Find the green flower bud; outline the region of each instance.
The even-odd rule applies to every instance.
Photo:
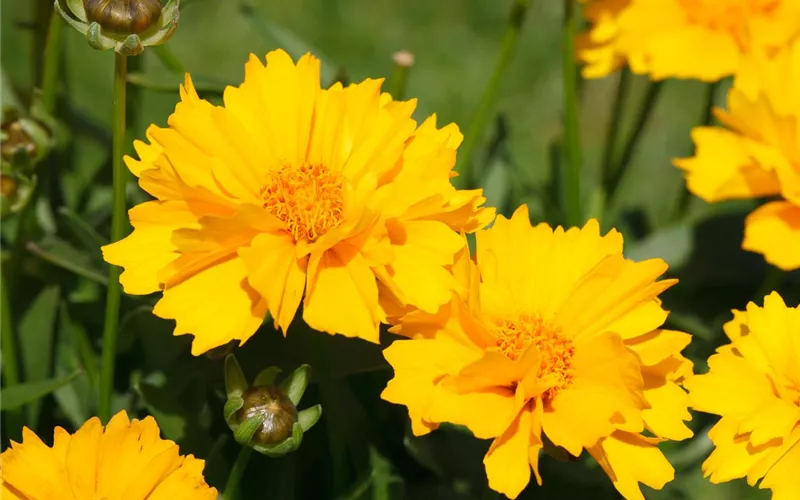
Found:
[[[252,385],[249,385],[234,355],[229,353],[225,362],[225,380],[227,399],[224,409],[224,417],[234,434],[236,441],[268,456],[281,456],[295,450],[300,446],[303,436],[320,418],[323,408],[319,405],[299,411],[297,407],[309,382],[310,366],[302,365],[276,385],[275,381],[281,370],[276,367],[269,367],[258,374]]]
[[[55,0],[55,8],[68,23],[87,37],[89,45],[98,50],[113,49],[122,55],[131,56],[140,54],[146,46],[163,44],[170,38],[177,27],[179,19],[179,0],[169,0],[164,4],[159,0]]]

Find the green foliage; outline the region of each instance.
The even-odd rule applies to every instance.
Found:
[[[266,484],[273,498],[323,498],[388,500],[401,498],[478,499],[486,486],[482,458],[489,444],[449,426],[422,438],[410,435],[406,410],[378,398],[391,374],[376,345],[312,332],[296,321],[285,338],[267,322],[237,353],[239,372],[230,374],[223,355],[190,356],[188,337],[172,337],[173,323],[151,315],[155,296],[124,296],[122,306],[113,406],[137,416],[154,415],[165,438],[177,441],[182,451],[207,459],[206,476],[221,491],[241,449],[225,422],[242,406],[226,392],[226,377],[241,377],[245,385],[267,366],[280,367],[285,374],[306,363],[313,367],[302,406],[309,409],[298,425],[306,429],[320,418],[318,403],[325,407],[320,423],[302,435],[302,447],[280,459],[253,453],[239,488],[239,498],[263,498]],[[19,354],[19,386],[3,379],[2,417],[24,407],[23,421],[47,441],[55,424],[74,431],[96,411],[106,272],[99,248],[109,237],[111,196],[112,52],[91,51],[81,33],[64,29],[55,115],[66,135],[37,167],[42,197],[32,209],[24,242],[15,238],[21,217],[14,215],[2,223],[3,272],[15,276],[7,297]],[[394,51],[406,48],[417,56],[408,76],[406,95],[419,98],[418,120],[436,111],[439,123],[457,122],[465,131],[493,67],[511,2],[417,1],[273,2],[265,0],[183,0],[180,25],[164,53],[150,50],[130,61],[128,154],[150,124],[164,125],[175,104],[183,68],[190,72],[201,95],[219,104],[224,87],[241,83],[246,58],[281,46],[296,57],[309,50],[323,59],[323,81],[389,76]],[[582,83],[580,109],[581,201],[585,214],[602,213],[601,226],[624,232],[627,257],[638,260],[660,256],[670,264],[669,274],[682,282],[662,296],[671,315],[667,326],[695,334],[687,353],[702,373],[705,359],[724,341],[721,324],[758,294],[768,271],[761,258],[740,250],[743,222],[752,202],[723,203],[711,207],[693,198],[683,203],[684,181],[670,159],[691,154],[689,130],[704,117],[702,83],[665,81],[644,126],[612,200],[595,200],[617,77]],[[556,176],[561,165],[561,95],[560,2],[533,1],[514,56],[499,84],[498,99],[473,157],[477,186],[483,186],[489,203],[508,216],[520,203],[528,203],[534,221],[564,222]],[[35,100],[47,23],[53,0],[2,1],[1,23],[3,103],[26,108]],[[702,477],[699,466],[710,451],[705,433],[713,419],[697,414],[691,425],[698,437],[664,449],[677,468],[677,477],[663,492],[646,491],[651,500],[761,499],[769,496],[741,481],[715,486]],[[618,498],[606,476],[590,459],[567,464],[546,456],[541,459],[542,487],[531,486],[520,498]],[[622,141],[635,132],[639,107],[649,93],[646,78],[632,77],[618,131]],[[797,277],[792,273],[781,282],[780,291],[790,305],[800,299]],[[147,198],[131,180],[127,188],[128,206]],[[276,377],[276,371],[259,375],[260,382]],[[21,257],[9,267],[15,247]],[[5,430],[3,448],[12,436]]]

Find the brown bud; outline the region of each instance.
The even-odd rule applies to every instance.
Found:
[[[161,0],[82,0],[89,21],[98,23],[103,29],[120,34],[138,34],[145,31],[156,23],[161,15],[163,7]]]
[[[6,175],[0,175],[0,191],[5,198],[12,199],[16,196],[18,188],[17,182],[11,177]]]
[[[2,124],[2,128],[5,138],[0,146],[0,153],[5,160],[11,161],[22,149],[29,158],[34,158],[36,151],[36,145],[31,137],[25,130],[20,121],[7,122]]]
[[[242,395],[244,404],[236,413],[237,422],[241,423],[251,417],[264,416],[264,421],[253,438],[253,442],[264,445],[278,443],[290,436],[294,423],[298,421],[298,413],[294,404],[279,388],[270,386],[254,386],[247,389]]]

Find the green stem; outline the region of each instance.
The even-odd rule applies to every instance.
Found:
[[[0,276],[0,300],[2,309],[0,309],[0,352],[2,352],[2,372],[4,380],[4,387],[8,388],[19,383],[18,352],[13,327],[13,321],[6,276]],[[17,439],[21,432],[23,422],[21,408],[11,411],[7,411],[3,420],[6,438]]]
[[[621,71],[620,74],[606,138],[602,168],[603,180],[603,188],[606,193],[612,190],[616,172],[614,158],[623,116],[624,100],[630,89],[631,73],[627,68]]]
[[[583,220],[580,196],[580,170],[582,161],[580,139],[578,101],[578,76],[574,45],[577,18],[574,0],[564,0],[564,18],[562,36],[562,55],[564,98],[564,157],[565,163],[562,168],[563,175],[561,184],[562,208],[567,226],[577,226],[582,224]]]
[[[753,298],[754,303],[763,305],[764,298],[772,292],[777,290],[784,278],[785,272],[778,268],[773,266],[768,266],[768,268],[763,281],[757,290]]]
[[[632,132],[625,143],[624,148],[619,160],[612,169],[612,175],[609,176],[607,187],[607,200],[612,203],[629,164],[632,159],[639,141],[654,110],[663,86],[663,82],[659,81],[650,83],[643,101],[637,112]]]
[[[127,57],[115,52],[114,83],[113,156],[112,160],[113,178],[113,200],[111,234],[110,241],[115,242],[123,238],[126,227],[126,202],[125,198],[126,172],[123,160],[126,124],[126,85]],[[119,278],[120,268],[110,264],[103,335],[103,344],[98,413],[102,422],[107,422],[111,415],[111,401],[113,389],[116,350],[121,293]]]
[[[248,446],[242,446],[238,456],[228,477],[222,497],[225,500],[236,500],[240,486],[242,478],[249,462],[250,457],[252,453],[252,448]]]
[[[164,66],[171,71],[178,74],[183,74],[187,72],[184,65],[172,51],[166,43],[152,47],[154,52]]]
[[[506,29],[501,43],[501,47],[492,76],[485,89],[480,102],[468,126],[458,159],[458,166],[457,170],[463,174],[467,187],[476,187],[478,175],[473,160],[473,156],[478,143],[483,136],[498,94],[500,83],[507,67],[512,59],[525,18],[530,0],[514,0],[511,9]]]
[[[42,81],[41,85],[42,93],[42,101],[44,108],[47,113],[52,115],[55,109],[59,79],[59,69],[62,43],[61,37],[63,22],[58,12],[54,10],[50,16],[50,20],[45,51],[45,56]]]
[[[389,80],[388,91],[394,100],[401,100],[404,98],[408,75],[410,69],[414,63],[414,55],[405,51],[394,53],[393,59],[394,63],[392,72]]]

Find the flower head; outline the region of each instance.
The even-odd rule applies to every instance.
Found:
[[[586,64],[583,71],[585,77],[603,77],[626,63],[635,74],[646,74],[657,80],[674,77],[714,81],[737,72],[745,54],[753,53],[766,55],[784,46],[800,34],[800,3],[794,0],[586,0],[585,15],[592,25],[578,40],[578,55]]]
[[[685,439],[692,434],[683,421],[689,419],[687,397],[677,383],[692,367],[679,353],[691,340],[688,334],[658,329],[667,316],[657,296],[675,280],[655,281],[668,267],[658,259],[635,263],[622,257],[622,236],[614,230],[602,237],[594,219],[581,228],[554,230],[545,224],[531,227],[525,205],[509,220],[499,216],[492,228],[477,233],[477,249],[474,263],[464,250],[453,269],[460,286],[451,301],[434,314],[416,310],[401,318],[392,331],[411,338],[396,341],[383,353],[396,372],[381,397],[408,407],[414,433],[421,436],[444,422],[467,426],[476,437],[494,440],[484,460],[490,487],[514,499],[528,484],[532,467],[539,484],[538,459],[546,439],[577,457],[585,448],[608,473],[618,490],[628,499],[641,499],[638,481],[658,489],[674,477],[672,468],[655,445],[663,439]],[[646,428],[657,438],[641,435]]]
[[[694,157],[674,161],[677,166],[684,170],[688,189],[707,202],[780,195],[782,200],[768,202],[749,215],[745,223],[743,249],[763,254],[768,262],[785,270],[800,269],[800,94],[796,91],[800,83],[800,38],[790,46],[771,59],[760,57],[748,57],[728,95],[728,111],[716,110],[716,116],[725,127],[698,127],[691,132],[697,150]]]
[[[135,142],[141,160],[127,159],[128,168],[138,177],[140,186],[156,198],[129,211],[134,231],[128,238],[103,248],[105,260],[126,268],[120,279],[127,293],[145,294],[163,290],[163,296],[154,309],[155,315],[177,320],[175,334],[194,334],[193,353],[198,354],[236,338],[244,342],[256,331],[267,311],[285,333],[302,300],[304,321],[314,329],[378,342],[378,327],[392,311],[410,305],[433,312],[450,297],[453,281],[448,270],[463,242],[456,231],[472,231],[490,222],[494,210],[481,208],[481,191],[457,191],[450,182],[457,147],[463,138],[454,124],[437,129],[435,115],[418,125],[411,117],[417,101],[398,102],[380,91],[381,80],[369,80],[343,88],[339,83],[326,90],[319,87],[319,60],[307,54],[295,64],[283,50],[269,52],[266,67],[253,55],[245,67],[245,81],[241,86],[226,88],[223,107],[199,99],[189,77],[181,90],[181,100],[165,129],[153,126],[147,131],[150,144]]]
[[[53,447],[49,447],[27,428],[23,428],[23,443],[11,442],[11,447],[0,455],[0,491],[4,499],[35,500],[100,499],[138,498],[143,499],[167,498],[177,500],[217,499],[217,491],[206,484],[203,475],[204,461],[190,455],[182,456],[175,442],[160,439],[158,426],[152,417],[131,421],[123,410],[113,417],[105,428],[96,417],[90,419],[71,435],[60,427],[55,427]]]
[[[134,56],[140,54],[146,46],[159,45],[167,42],[177,27],[179,19],[179,0],[167,0],[166,4],[162,4],[162,0],[55,0],[54,7],[69,24],[87,37],[89,45],[98,50],[113,49],[124,56]]]
[[[771,488],[773,500],[794,500],[800,495],[797,473],[800,462],[800,322],[800,309],[787,307],[779,295],[774,292],[764,299],[764,308],[750,302],[745,311],[733,311],[733,319],[723,327],[731,343],[721,347],[708,359],[709,373],[689,378],[684,384],[690,392],[691,404],[695,409],[722,416],[720,420],[707,434],[716,447],[701,468],[714,484],[744,477],[752,487],[761,479],[760,489]]]

